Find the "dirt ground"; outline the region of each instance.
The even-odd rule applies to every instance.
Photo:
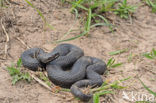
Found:
[[[81,25],[78,20],[76,22],[75,19],[74,14],[70,13],[70,9],[67,5],[63,6],[56,0],[48,0],[44,1],[40,0],[35,0],[31,1],[43,14],[46,18],[48,22],[54,27],[54,30],[47,29],[43,24],[43,22],[41,18],[33,8],[29,6],[26,2],[21,0],[19,1],[16,0],[20,5],[13,4],[9,5],[9,8],[2,9],[0,12],[1,25],[0,28],[0,103],[79,103],[79,101],[70,98],[74,98],[70,93],[64,92],[59,93],[55,94],[50,92],[46,89],[33,80],[31,83],[23,82],[18,82],[14,87],[11,83],[11,78],[7,71],[5,67],[12,63],[16,63],[22,52],[28,48],[26,47],[38,47],[42,48],[47,51],[51,51],[57,45],[52,42],[61,38],[71,27],[74,29],[78,29]],[[88,37],[84,37],[71,41],[65,43],[75,44],[83,49],[86,55],[100,58],[107,62],[111,57],[115,58],[116,62],[121,62],[124,64],[118,67],[110,69],[108,74],[103,76],[104,80],[108,80],[111,82],[125,78],[132,77],[130,80],[124,82],[123,85],[129,87],[118,91],[113,95],[106,96],[112,100],[110,102],[106,101],[105,97],[101,97],[101,103],[133,103],[133,100],[127,100],[122,97],[123,91],[128,92],[131,99],[133,97],[129,94],[134,91],[139,97],[139,93],[146,94],[150,95],[143,87],[137,78],[139,78],[149,87],[156,92],[156,60],[150,60],[141,56],[142,53],[149,52],[154,48],[156,48],[156,14],[152,13],[150,8],[146,5],[142,4],[140,0],[128,0],[132,4],[139,5],[139,6],[131,21],[129,20],[123,20],[116,16],[112,15],[108,16],[113,22],[116,26],[116,32],[110,33],[108,27],[97,27],[91,30]],[[117,50],[128,49],[128,51],[119,55],[111,56],[108,53]],[[78,35],[81,32],[78,30],[67,37]],[[129,56],[132,52],[133,56],[132,60],[128,62],[128,56]],[[6,31],[9,37],[9,42],[7,39],[5,31]],[[8,46],[8,51],[5,50],[6,46]]]

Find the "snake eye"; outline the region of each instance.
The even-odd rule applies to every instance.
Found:
[[[51,56],[45,60],[46,63],[50,62],[54,60],[60,56],[59,53],[57,53]]]
[[[59,57],[61,55],[58,53],[55,54],[55,59]]]

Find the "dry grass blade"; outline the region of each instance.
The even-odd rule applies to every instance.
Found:
[[[27,49],[28,49],[32,48],[29,46],[22,40],[18,37],[15,38],[20,41]]]
[[[46,26],[50,28],[51,30],[55,29],[46,21],[46,19],[40,10],[35,7],[30,1],[26,0],[24,1],[28,2],[26,3],[36,10],[39,15],[42,19],[45,25]]]
[[[5,27],[4,27],[2,19],[1,20],[1,25],[4,32],[6,36],[5,51],[5,55],[4,58],[6,59],[7,58],[8,50],[8,43],[10,39],[9,40],[9,36],[7,32],[6,31]]]
[[[50,91],[52,91],[52,88],[51,88],[45,83],[37,77],[32,73],[30,73],[30,76],[41,85],[46,88]]]

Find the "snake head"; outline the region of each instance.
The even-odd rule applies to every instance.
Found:
[[[43,53],[38,55],[37,58],[40,62],[45,63],[51,62],[52,61],[59,57],[61,55],[59,53],[55,53],[51,52],[52,53]]]

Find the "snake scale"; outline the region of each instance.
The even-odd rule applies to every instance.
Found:
[[[103,60],[93,57],[88,56],[84,56],[84,53],[82,49],[74,45],[70,44],[61,44],[56,47],[49,53],[44,52],[41,48],[32,48],[25,51],[21,54],[21,58],[22,60],[23,66],[31,70],[36,71],[38,70],[38,67],[45,68],[47,72],[48,76],[49,79],[55,84],[60,86],[61,87],[66,88],[70,88],[73,95],[79,98],[83,101],[89,101],[92,96],[92,94],[86,94],[81,91],[80,88],[90,86],[101,86],[103,82],[103,80],[100,75],[101,75],[105,72],[106,68],[107,70],[105,62]]]

